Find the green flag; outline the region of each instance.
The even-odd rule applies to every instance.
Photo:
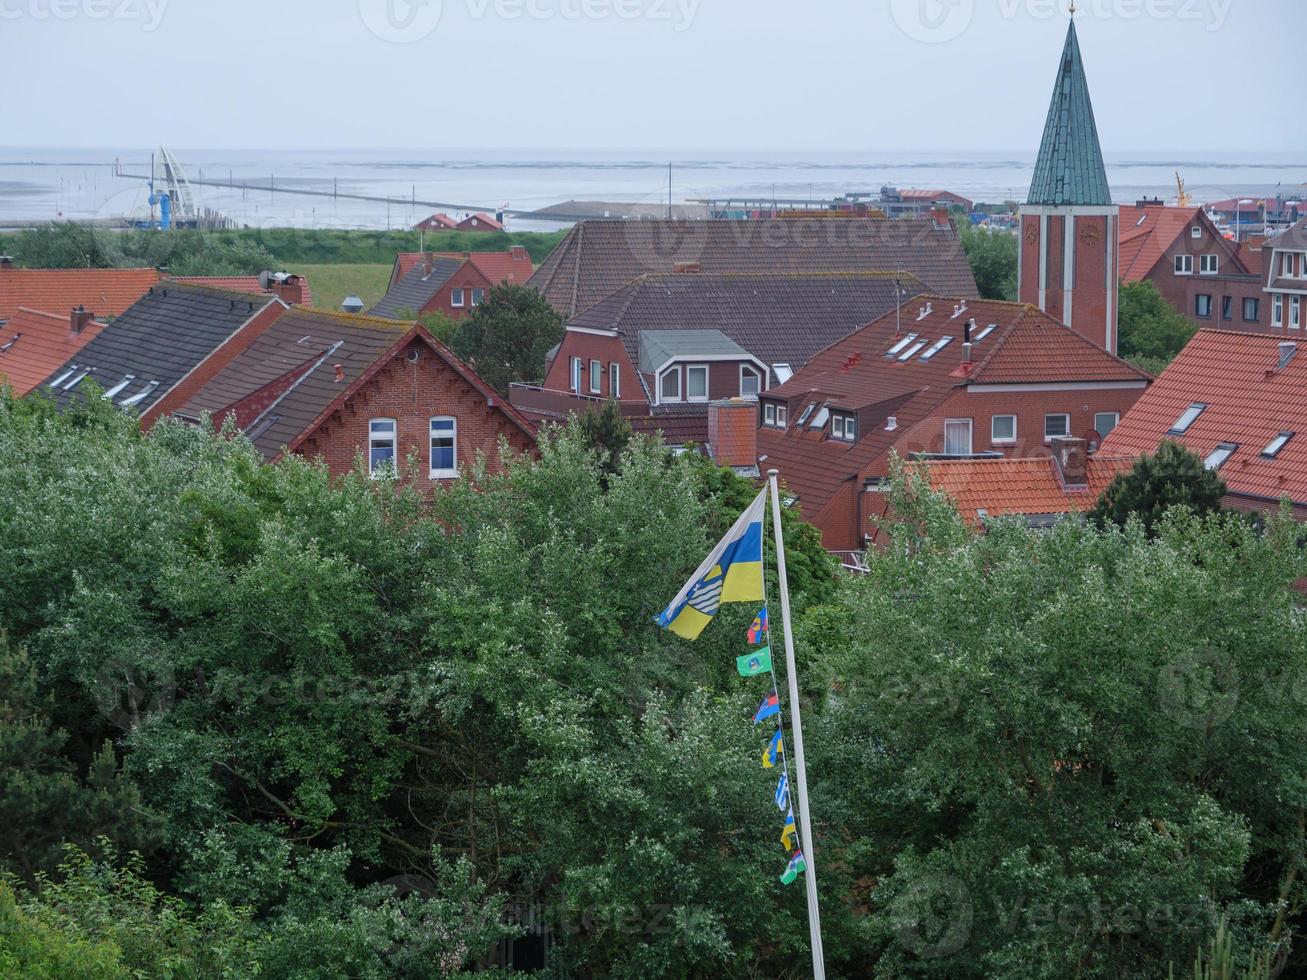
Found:
[[[742,677],[751,677],[770,672],[772,668],[771,652],[769,647],[765,647],[755,652],[746,654],[737,658],[737,670]]]
[[[791,884],[797,879],[798,875],[806,871],[806,863],[801,851],[796,851],[783,874],[781,875],[780,880],[782,884],[787,885]]]

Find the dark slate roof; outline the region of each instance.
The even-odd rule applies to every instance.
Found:
[[[699,272],[644,276],[573,319],[568,326],[618,331],[632,364],[640,364],[641,333],[653,331],[669,332],[675,337],[686,331],[710,331],[717,340],[724,336],[767,365],[787,362],[796,371],[815,353],[895,308],[897,279],[900,302],[921,291],[913,276],[882,273],[758,275],[707,275]]]
[[[382,355],[412,330],[414,323],[296,307],[285,313],[175,414],[194,420],[207,411],[219,425],[230,411],[235,413],[237,425],[266,459],[274,459],[285,445],[292,443],[328,405],[358,380]],[[262,396],[246,407],[240,404],[258,392]],[[342,368],[338,381],[336,365]]]
[[[596,220],[578,223],[539,268],[528,282],[567,318],[573,317],[645,274],[673,273],[681,263],[698,264],[704,274],[907,271],[930,290],[943,294],[979,298],[975,280],[952,224],[935,225],[931,218],[877,219],[862,218],[842,220],[794,218],[753,221]]]
[[[368,313],[369,316],[391,318],[401,315],[416,316],[453,276],[465,261],[461,258],[437,257],[430,265],[420,262],[403,275]]]
[[[254,295],[197,285],[169,282],[151,287],[145,296],[112,321],[97,336],[50,376],[46,384],[71,370],[75,372],[52,395],[61,408],[80,396],[85,379],[94,380],[102,390],[109,391],[130,375],[135,379],[115,396],[114,402],[144,413],[242,327],[271,304],[281,301],[270,295]],[[130,401],[152,383],[158,383],[140,401]],[[70,390],[66,385],[85,371],[86,377]]]
[[[1069,30],[1049,111],[1027,203],[1034,205],[1061,206],[1111,206],[1112,201],[1074,21]]]

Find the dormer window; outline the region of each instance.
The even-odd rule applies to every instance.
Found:
[[[681,401],[680,367],[674,366],[665,371],[659,378],[659,402],[677,402]]]
[[[706,401],[708,397],[708,367],[704,365],[691,365],[686,367],[686,401]]]
[[[756,399],[761,391],[762,380],[760,372],[755,368],[748,365],[740,365],[740,397],[750,399]]]
[[[832,439],[851,443],[857,441],[857,420],[855,416],[836,413],[831,416],[831,433]]]
[[[1170,435],[1182,435],[1186,433],[1208,406],[1203,403],[1194,403],[1185,410],[1169,430]]]

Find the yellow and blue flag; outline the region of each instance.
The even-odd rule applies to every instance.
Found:
[[[656,620],[659,625],[687,639],[696,639],[719,610],[722,603],[759,601],[764,598],[762,537],[767,490],[763,490],[694,573],[690,579]]]
[[[795,838],[797,831],[793,812],[792,810],[787,813],[786,821],[781,836],[781,842],[787,851],[791,851],[795,850]]]
[[[762,755],[762,767],[769,769],[775,767],[779,759],[782,749],[782,732],[778,728],[768,745],[764,749]]]

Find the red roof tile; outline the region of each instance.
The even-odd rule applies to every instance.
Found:
[[[1232,493],[1274,500],[1286,496],[1299,503],[1307,503],[1307,349],[1299,343],[1284,369],[1277,370],[1283,337],[1201,329],[1104,442],[1100,452],[1115,455],[1137,455],[1155,452],[1164,440],[1175,440],[1204,458],[1225,442],[1239,447],[1219,471]],[[1196,403],[1208,405],[1184,433],[1170,433],[1184,411]],[[1261,455],[1281,431],[1296,433],[1274,459]]]
[[[1088,489],[1067,490],[1060,479],[1053,456],[1015,459],[936,461],[921,464],[921,469],[933,489],[949,494],[967,523],[978,525],[987,517],[1022,515],[1031,517],[1084,512],[1090,510],[1117,474],[1128,471],[1136,461],[1131,457],[1107,457],[1096,455],[1088,459]]]
[[[506,282],[519,285],[525,285],[532,275],[534,269],[529,253],[523,248],[502,252],[471,252],[467,260],[492,283],[497,284]]]
[[[1183,208],[1162,206],[1140,207],[1121,207],[1120,219],[1121,277],[1126,282],[1143,281],[1180,236],[1186,233],[1202,212],[1198,207]]]
[[[69,314],[58,315],[21,308],[0,329],[0,377],[7,381],[16,396],[26,395],[35,389],[100,333],[105,324],[94,320],[76,334],[72,334]]]
[[[21,308],[50,311],[57,314],[66,314],[79,305],[99,317],[117,316],[138,301],[160,278],[159,272],[152,268],[128,269],[21,269],[0,265],[0,321],[10,318]]]

